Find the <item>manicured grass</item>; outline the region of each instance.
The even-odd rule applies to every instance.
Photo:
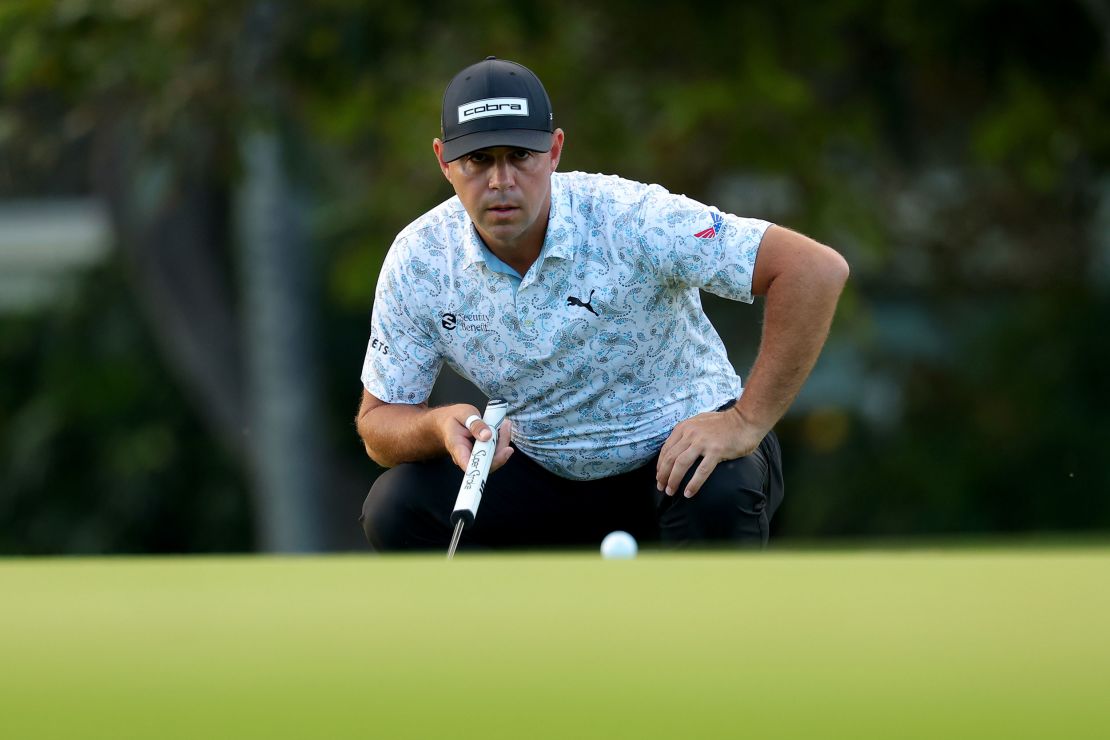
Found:
[[[807,551],[754,555],[649,553],[634,561],[603,561],[593,555],[474,556],[383,559],[374,557],[0,560],[0,738],[234,738],[839,737],[1107,737],[1110,724],[1110,548],[994,549]]]

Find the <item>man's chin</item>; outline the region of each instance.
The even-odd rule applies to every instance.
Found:
[[[489,223],[483,224],[482,231],[490,235],[499,239],[507,239],[515,237],[523,231],[520,224],[514,221],[499,220]]]
[[[498,246],[515,241],[521,232],[520,228],[505,224],[490,225],[482,224],[477,227],[477,232],[487,246]]]

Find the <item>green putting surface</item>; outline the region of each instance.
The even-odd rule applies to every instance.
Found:
[[[603,561],[592,555],[472,556],[381,559],[372,557],[0,560],[0,738],[238,738],[833,737],[1110,737],[1110,548],[1084,548],[770,553],[762,555],[646,554],[633,561]]]

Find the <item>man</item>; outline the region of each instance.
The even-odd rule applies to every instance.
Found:
[[[474,440],[489,440],[491,432],[468,403],[429,408],[427,398],[444,361],[486,394],[508,402],[480,511],[462,547],[549,547],[598,544],[607,532],[620,529],[669,547],[696,544],[767,545],[770,521],[783,496],[779,445],[772,428],[793,401],[822,348],[849,268],[836,252],[788,229],[724,213],[663,189],[610,176],[556,172],[566,137],[554,124],[550,101],[539,79],[522,65],[490,57],[461,71],[449,84],[442,103],[442,137],[432,143],[440,168],[457,195],[416,220],[398,235],[384,263],[377,286],[357,427],[369,457],[387,468],[366,497],[361,522],[374,550],[445,549],[451,536],[450,516]],[[745,387],[729,363],[724,346],[701,309],[699,289],[750,304],[755,294],[766,298],[760,349]]]

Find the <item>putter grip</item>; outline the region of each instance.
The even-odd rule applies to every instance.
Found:
[[[464,523],[464,528],[472,525],[480,503],[497,443],[499,427],[507,413],[507,403],[500,399],[491,399],[487,404],[482,421],[489,426],[492,432],[491,438],[486,441],[475,441],[450,520],[453,527],[461,519]]]

